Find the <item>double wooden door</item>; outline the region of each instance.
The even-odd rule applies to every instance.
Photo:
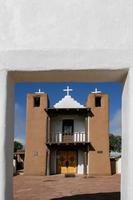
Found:
[[[77,152],[75,151],[58,151],[57,154],[57,173],[59,174],[72,173],[76,173],[77,163]]]

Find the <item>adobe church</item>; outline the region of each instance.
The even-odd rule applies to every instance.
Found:
[[[67,85],[67,88],[63,90],[67,93],[63,98],[52,107],[49,107],[49,103],[48,94],[44,93],[40,91],[33,94],[27,94],[27,105],[26,128],[26,137],[25,156],[24,175],[43,175],[64,174],[68,173],[79,174],[87,174],[91,176],[104,175],[110,175],[111,173],[109,154],[109,132],[108,134],[109,125],[108,95],[96,90],[88,95],[86,106],[82,105],[73,98],[69,93],[73,91]]]

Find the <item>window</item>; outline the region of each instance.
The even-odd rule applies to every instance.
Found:
[[[40,97],[34,97],[34,107],[39,107],[40,105]]]
[[[74,124],[73,120],[71,120],[67,119],[69,120],[63,120],[63,133],[65,133],[72,134],[73,132]]]
[[[101,97],[97,96],[99,97],[95,97],[95,107],[101,107]]]

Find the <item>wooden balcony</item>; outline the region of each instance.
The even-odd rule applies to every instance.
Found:
[[[84,132],[79,132],[69,133],[65,133],[57,132],[59,133],[54,133],[49,136],[47,140],[47,143],[55,144],[58,143],[58,144],[61,143],[68,143],[66,144],[71,143],[84,143],[88,142],[88,138],[86,133]]]

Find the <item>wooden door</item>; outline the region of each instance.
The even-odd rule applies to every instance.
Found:
[[[75,151],[58,151],[57,156],[57,173],[59,174],[72,173],[76,173],[77,161],[77,152]]]
[[[77,155],[76,151],[68,151],[67,157],[69,164],[68,169],[68,173],[76,173],[77,159]]]

